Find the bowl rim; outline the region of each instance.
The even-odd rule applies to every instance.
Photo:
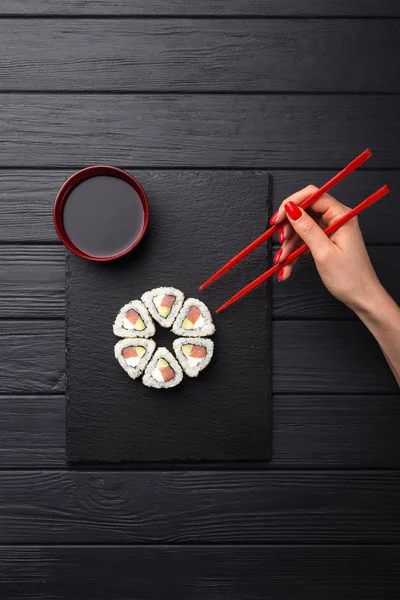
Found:
[[[147,197],[140,183],[131,175],[125,171],[117,167],[105,165],[94,165],[83,168],[71,175],[64,183],[58,192],[54,203],[53,212],[53,218],[56,231],[63,244],[73,253],[83,258],[97,262],[104,262],[117,259],[131,252],[141,241],[147,229],[149,218],[149,206]],[[140,197],[144,212],[144,222],[140,234],[129,247],[117,254],[103,257],[98,257],[87,254],[78,248],[69,238],[65,230],[63,220],[63,210],[68,197],[72,191],[74,189],[85,180],[101,175],[116,177],[124,181],[133,187]]]

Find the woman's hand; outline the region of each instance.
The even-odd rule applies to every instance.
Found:
[[[370,261],[356,217],[344,225],[328,239],[323,230],[348,212],[350,209],[326,193],[313,204],[308,214],[297,206],[318,189],[311,185],[286,198],[270,221],[278,226],[287,215],[289,222],[279,231],[279,241],[283,244],[275,256],[275,262],[283,261],[298,245],[306,242],[314,258],[317,269],[325,286],[333,295],[355,311],[362,309],[368,300],[381,286]],[[284,281],[291,276],[293,264],[283,268],[278,277],[279,281]]]
[[[308,245],[323,283],[330,292],[354,311],[366,325],[378,342],[400,386],[400,309],[380,283],[370,261],[356,217],[345,224],[328,239],[323,229],[351,210],[326,193],[313,204],[308,214],[297,206],[304,200],[316,191],[317,187],[310,185],[286,199],[271,219],[271,223],[279,225],[287,215],[289,222],[280,229],[279,240],[283,244],[273,260],[277,263],[283,260],[303,241]],[[279,281],[283,281],[291,276],[294,262],[280,270],[278,277]]]

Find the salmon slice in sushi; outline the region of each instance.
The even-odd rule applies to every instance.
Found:
[[[210,362],[213,355],[214,345],[213,341],[209,339],[199,338],[177,338],[173,343],[173,347],[177,358],[182,367],[183,371],[190,377],[197,377],[200,372],[207,367]]]
[[[136,379],[143,373],[155,350],[156,346],[155,341],[142,338],[127,338],[117,342],[114,348],[114,354],[120,365],[132,379]]]
[[[174,387],[181,383],[183,376],[182,370],[178,362],[166,348],[160,347],[155,353],[147,367],[142,380],[145,386],[160,389],[166,389]]]
[[[118,314],[114,323],[113,330],[114,334],[123,338],[127,337],[131,338],[136,337],[149,338],[155,335],[155,328],[154,323],[145,305],[139,300],[134,300],[123,306]]]
[[[206,305],[202,302],[193,298],[189,298],[184,303],[180,312],[177,317],[172,329],[173,333],[179,336],[201,337],[211,335],[215,332],[215,329],[210,312]]]
[[[147,292],[142,295],[142,302],[144,303],[150,314],[160,325],[167,328],[171,327],[183,304],[184,296],[180,290],[172,287],[159,287]]]

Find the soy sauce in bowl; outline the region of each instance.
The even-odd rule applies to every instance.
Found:
[[[63,185],[56,199],[54,210],[54,219],[57,232],[60,238],[70,250],[82,257],[98,261],[105,261],[114,259],[124,255],[135,247],[144,235],[148,221],[148,204],[146,196],[140,185],[131,175],[114,167],[101,166],[87,168],[75,174]]]

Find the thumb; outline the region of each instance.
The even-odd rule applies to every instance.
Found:
[[[293,202],[289,201],[284,206],[289,220],[294,230],[308,246],[315,259],[321,258],[326,255],[326,252],[331,249],[333,244],[325,233],[311,217],[302,209]]]

